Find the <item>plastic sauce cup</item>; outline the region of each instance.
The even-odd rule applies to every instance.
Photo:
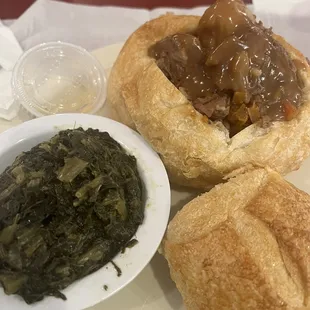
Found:
[[[73,113],[80,113],[95,114],[103,105],[106,99],[106,76],[102,67],[98,60],[86,50],[80,47],[68,43],[58,42],[51,42],[38,45],[30,49],[23,54],[14,67],[12,79],[12,89],[14,100],[34,116],[38,117],[52,114]]]

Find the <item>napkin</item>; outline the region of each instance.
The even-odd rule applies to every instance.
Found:
[[[255,13],[259,19],[263,22],[265,27],[272,27],[274,32],[282,36],[292,45],[303,53],[306,57],[310,58],[310,45],[308,44],[310,36],[310,0],[253,0]]]
[[[22,50],[16,38],[10,28],[2,24],[0,20],[0,117],[9,120],[13,119],[17,115],[19,104],[13,100],[11,85],[12,71],[15,64],[22,53]]]
[[[113,6],[92,6],[67,3],[58,1],[44,0],[38,0],[21,16],[10,24],[11,28],[23,49],[27,49],[41,43],[59,40],[82,46],[88,50],[92,50],[104,47],[112,44],[124,42],[136,29],[144,23],[167,12],[172,12],[176,14],[185,14],[202,15],[206,7],[198,7],[189,9],[169,8],[158,8],[153,10],[149,10],[140,8],[128,8]]]

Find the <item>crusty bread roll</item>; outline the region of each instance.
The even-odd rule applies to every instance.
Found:
[[[226,183],[218,185],[209,192],[198,197],[185,206],[170,223],[163,244],[164,254],[169,263],[171,275],[183,297],[187,310],[287,310],[310,309],[309,293],[310,283],[310,196],[282,179],[279,174],[263,169],[259,169],[236,176]]]
[[[305,84],[303,91],[304,102],[298,116],[291,121],[281,122],[275,122],[265,128],[256,123],[251,125],[230,139],[228,131],[224,126],[209,123],[207,117],[199,113],[187,99],[166,77],[157,65],[154,59],[148,56],[148,48],[158,41],[170,35],[177,33],[191,33],[196,29],[199,22],[199,16],[177,16],[168,14],[145,24],[132,34],[125,44],[115,63],[110,76],[108,88],[108,99],[118,114],[120,121],[137,130],[153,147],[160,155],[167,169],[172,183],[205,189],[221,182],[224,176],[234,170],[244,166],[250,166],[263,167],[268,166],[282,174],[298,169],[305,158],[310,155],[310,67],[304,56],[278,36],[274,36],[288,52],[292,59],[299,59],[305,67],[298,72]]]

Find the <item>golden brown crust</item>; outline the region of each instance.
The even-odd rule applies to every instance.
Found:
[[[197,28],[200,17],[196,16],[177,16],[169,13],[158,18],[146,23],[130,36],[123,47],[113,67],[109,78],[108,91],[108,100],[115,108],[121,121],[128,126],[135,129],[134,123],[127,110],[126,103],[122,94],[123,88],[126,84],[139,78],[139,76],[144,69],[154,60],[149,58],[147,54],[148,47],[152,45],[161,39],[177,32],[182,32],[186,33],[194,31]]]
[[[200,188],[208,188],[218,183],[230,172],[244,166],[270,167],[282,174],[298,169],[304,159],[310,155],[310,101],[309,90],[310,68],[304,56],[278,36],[274,36],[287,50],[293,59],[299,59],[304,65],[307,70],[300,72],[306,84],[304,92],[304,103],[300,114],[293,120],[289,122],[276,122],[264,130],[259,124],[253,124],[230,139],[227,130],[220,124],[210,124],[207,119],[194,109],[185,97],[165,76],[157,66],[154,60],[147,55],[147,48],[157,41],[171,34],[179,32],[193,32],[199,23],[199,16],[177,16],[169,14],[151,21],[141,27],[129,38],[121,52],[112,70],[108,88],[108,99],[118,112],[121,121],[129,126],[138,130],[161,156],[173,183]]]
[[[261,168],[238,176],[223,184],[217,186],[209,192],[193,200],[182,209],[170,223],[164,243],[164,253],[169,263],[171,275],[182,295],[187,309],[194,310],[227,310],[231,309],[246,310],[287,310],[310,309],[309,295],[310,285],[310,196],[283,180],[277,173]]]

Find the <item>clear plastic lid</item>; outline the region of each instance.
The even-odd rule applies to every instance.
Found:
[[[38,45],[24,53],[15,66],[12,79],[12,90],[14,98],[18,102],[33,115],[38,117],[46,115],[64,113],[80,113],[95,114],[103,105],[106,98],[106,77],[103,69],[98,60],[83,48],[68,43],[58,42],[51,42]]]

